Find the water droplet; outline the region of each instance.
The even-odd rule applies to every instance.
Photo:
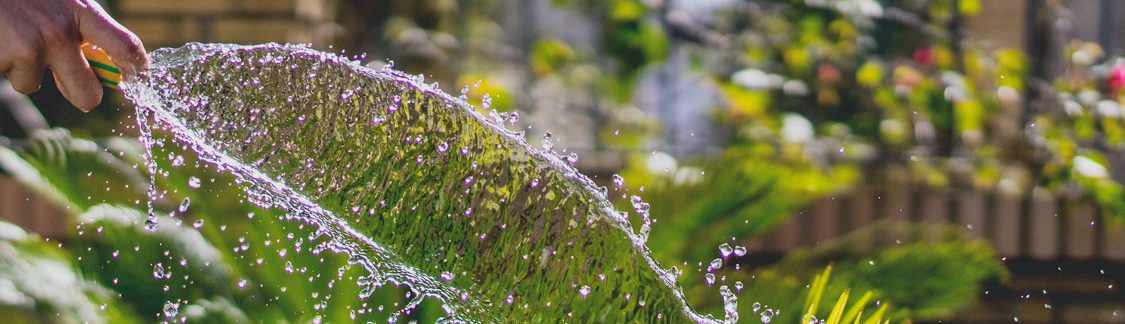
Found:
[[[540,181],[540,180],[536,178],[537,179],[533,179],[529,185],[529,187],[534,189],[539,187]]]
[[[192,224],[193,228],[197,228],[195,229],[201,228],[204,224],[204,220],[202,219],[198,219],[200,220],[197,220]]]
[[[624,179],[621,175],[617,174],[613,174],[612,179],[614,186],[620,188],[624,186]]]
[[[584,285],[579,288],[579,294],[584,300],[591,291],[591,288],[587,285]]]
[[[439,144],[437,148],[437,152],[440,154],[444,154],[449,150],[450,146],[448,142],[443,142]]]
[[[153,268],[153,277],[156,279],[164,279],[166,274],[164,266],[160,263],[156,263]]]
[[[720,269],[723,265],[723,262],[721,258],[717,258],[713,260],[712,260],[709,265],[709,269],[714,270]]]
[[[743,289],[744,285],[741,281],[736,281],[734,284],[735,289],[738,293],[739,292]]]
[[[153,232],[157,230],[158,226],[158,220],[155,215],[151,214],[148,214],[150,215],[146,218],[144,227],[146,231],[151,232]]]
[[[762,306],[760,303],[756,302],[751,307],[752,312],[756,313],[760,310]]]
[[[716,278],[715,274],[711,273],[706,273],[705,276],[705,280],[708,286],[715,284]]]
[[[736,246],[733,251],[735,256],[739,257],[744,256],[747,252],[747,250],[745,246]]]
[[[201,184],[201,180],[198,178],[193,176],[189,178],[188,183],[188,187],[193,189],[197,189],[200,188]]]
[[[543,135],[542,139],[541,146],[544,151],[548,151],[548,152],[553,150],[552,133],[548,132],[547,132]]]
[[[578,159],[579,161],[577,153],[573,152],[572,152],[567,155],[566,160],[571,166],[573,166],[577,165]]]
[[[440,278],[443,280],[447,282],[451,281],[454,277],[453,273],[447,271],[443,271],[440,275]]]
[[[178,210],[181,214],[187,211],[191,203],[191,201],[189,197],[185,197],[182,201],[178,209]]]
[[[481,105],[482,103],[482,108],[486,110],[491,108],[492,102],[492,98],[489,93],[488,95],[487,93],[483,95]]]
[[[167,318],[174,318],[177,316],[180,305],[178,302],[174,302],[170,300],[165,302],[163,309],[164,316]]]
[[[719,246],[720,254],[723,258],[725,258],[732,254],[733,250],[731,246],[727,243],[723,243]]]

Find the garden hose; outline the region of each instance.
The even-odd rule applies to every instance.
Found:
[[[112,60],[104,50],[90,43],[84,43],[81,47],[83,53],[98,80],[108,88],[117,89],[121,79],[121,70],[114,64]]]

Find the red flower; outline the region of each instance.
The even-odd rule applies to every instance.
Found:
[[[921,65],[926,66],[932,65],[934,62],[933,52],[931,47],[924,47],[917,49],[914,53],[913,58],[915,62]]]
[[[1107,84],[1111,92],[1115,97],[1121,88],[1125,87],[1125,66],[1119,65],[1115,65],[1112,69],[1107,79]]]

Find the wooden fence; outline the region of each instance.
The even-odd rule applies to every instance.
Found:
[[[1028,194],[1013,195],[995,191],[937,189],[904,181],[877,185],[865,185],[841,195],[823,198],[751,244],[750,250],[760,253],[781,253],[802,245],[811,246],[827,241],[882,219],[896,219],[927,223],[945,223],[958,225],[977,237],[985,238],[991,242],[1001,257],[1021,257],[1044,261],[1061,259],[1076,260],[1100,259],[1113,262],[1125,262],[1125,225],[1107,223],[1096,204],[1086,199],[1074,199],[1057,196],[1043,189],[1037,189]],[[852,248],[861,250],[870,248],[872,244],[886,243],[874,237]]]

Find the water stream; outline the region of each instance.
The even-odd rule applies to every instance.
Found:
[[[161,49],[152,54],[153,69],[121,86],[127,97],[136,104],[143,144],[154,145],[153,128],[160,129],[222,171],[233,174],[254,204],[284,211],[291,220],[313,225],[327,243],[320,248],[345,255],[370,275],[360,280],[366,294],[384,284],[407,286],[416,298],[402,310],[407,311],[427,297],[441,301],[450,321],[495,322],[516,319],[615,322],[737,322],[736,296],[725,286],[719,287],[726,305],[723,319],[693,311],[676,280],[679,270],[663,268],[654,260],[645,243],[649,224],[630,224],[628,213],[647,214],[646,204],[638,200],[636,211],[616,211],[600,188],[555,153],[529,146],[521,135],[503,127],[506,117],[486,117],[460,99],[452,97],[414,77],[389,69],[373,70],[340,56],[289,45],[248,46],[191,44],[177,49]]]

